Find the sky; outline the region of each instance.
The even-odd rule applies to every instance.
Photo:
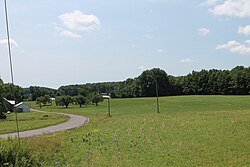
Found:
[[[231,69],[238,65],[249,67],[250,63],[250,0],[144,0],[76,0],[72,1],[66,0],[12,0],[7,2],[8,9],[14,76],[14,83],[22,87],[41,86],[56,88],[65,85],[90,83],[110,81],[121,81],[139,76],[145,69],[160,68],[164,70],[170,75],[179,76],[203,69]],[[4,10],[4,4],[2,1],[0,8],[0,76],[6,83],[11,81],[6,35],[6,28]]]

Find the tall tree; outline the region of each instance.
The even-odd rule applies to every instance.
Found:
[[[98,105],[98,103],[103,101],[104,100],[100,94],[98,93],[93,93],[91,97],[91,102],[95,104],[97,107]]]
[[[80,106],[81,109],[82,105],[85,105],[87,102],[87,98],[81,95],[77,96],[74,97],[74,102]]]
[[[18,103],[23,101],[23,89],[19,86],[8,83],[6,84],[2,84],[2,94],[4,95],[1,95],[7,99],[11,100],[15,100],[17,104]]]
[[[0,119],[5,119],[6,117],[7,116],[3,113],[6,112],[6,108],[5,103],[3,97],[3,82],[1,78],[0,79]]]
[[[44,97],[42,95],[40,98],[39,96],[36,100],[36,104],[39,104],[40,109],[42,106],[43,100],[44,102]]]
[[[45,95],[44,98],[44,102],[46,106],[47,102],[48,104],[52,105],[51,97],[49,95]]]
[[[159,92],[159,94],[160,96],[169,95],[171,94],[171,88],[168,76],[166,72],[165,71],[158,68],[154,68],[154,69],[144,71],[138,78],[137,80],[137,84],[140,90],[140,96],[154,96],[156,95],[156,91],[155,90],[156,84],[158,84]]]
[[[248,69],[243,67],[244,66],[238,66],[232,69],[230,74],[231,76],[231,85],[230,90],[232,94],[238,94],[240,95],[247,94],[249,93],[248,86],[250,80],[250,76],[249,71]]]
[[[64,107],[68,108],[68,106],[71,102],[72,104],[72,100],[71,96],[60,96],[56,97],[56,104],[62,106],[66,106]]]

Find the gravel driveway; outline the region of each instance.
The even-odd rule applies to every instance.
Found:
[[[48,134],[57,132],[61,131],[66,130],[77,128],[84,125],[85,124],[89,121],[89,118],[82,116],[80,116],[72,114],[57,113],[53,112],[53,113],[58,114],[62,114],[70,117],[70,119],[66,122],[60,124],[47,127],[39,129],[24,131],[19,133],[21,139],[22,138],[26,138],[35,136],[44,134]],[[13,138],[17,137],[17,133],[16,132],[14,133],[4,134],[0,135],[0,138]],[[44,112],[42,111],[32,109],[32,111],[39,112]]]

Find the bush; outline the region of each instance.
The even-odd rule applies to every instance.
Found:
[[[5,166],[12,166],[25,167],[36,166],[40,166],[37,160],[32,156],[30,152],[27,148],[26,146],[19,147],[16,140],[9,139],[7,140],[0,140],[0,167]]]
[[[0,119],[6,119],[7,116],[3,113],[0,113]]]

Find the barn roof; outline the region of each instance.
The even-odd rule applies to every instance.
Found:
[[[106,99],[110,99],[110,96],[106,95],[102,95],[103,98]]]
[[[9,100],[5,98],[4,99],[5,101],[12,105],[15,105],[15,101],[13,100]]]
[[[29,107],[31,107],[23,102],[21,102],[15,105],[16,108],[22,105],[24,105]]]

